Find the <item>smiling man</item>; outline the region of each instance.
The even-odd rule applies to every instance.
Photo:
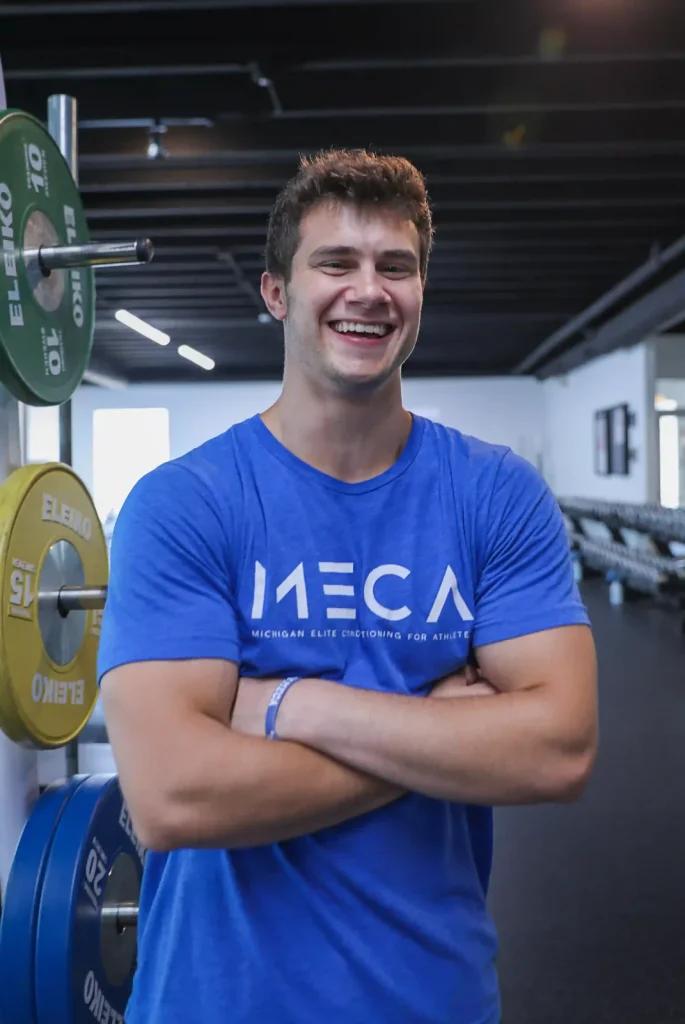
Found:
[[[104,706],[122,787],[139,835],[149,848],[139,915],[139,963],[126,1024],[497,1024],[501,1013],[496,970],[497,941],[486,903],[492,857],[492,805],[574,801],[583,792],[597,753],[596,659],[587,616],[575,587],[564,526],[556,501],[534,468],[511,452],[410,414],[402,403],[401,369],[417,343],[432,234],[431,215],[423,178],[406,160],[336,150],[305,162],[278,198],[270,221],[262,293],[269,311],[284,324],[285,368],[281,396],[272,407],[146,476],[132,492],[117,522],[100,654]]]

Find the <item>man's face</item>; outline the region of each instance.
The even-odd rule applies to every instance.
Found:
[[[285,321],[286,352],[289,364],[296,363],[306,375],[321,384],[347,393],[377,388],[394,375],[413,351],[419,331],[423,294],[419,265],[420,248],[418,231],[413,223],[393,210],[361,209],[349,203],[321,203],[312,209],[300,223],[300,244],[293,261],[291,279],[286,287],[265,275],[262,291],[272,313]]]

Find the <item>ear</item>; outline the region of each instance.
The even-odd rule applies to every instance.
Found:
[[[287,303],[285,282],[283,278],[279,276],[264,272],[261,281],[261,294],[268,310],[275,319],[281,321],[285,320],[287,313]]]

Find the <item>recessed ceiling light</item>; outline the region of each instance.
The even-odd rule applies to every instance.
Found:
[[[212,370],[215,366],[215,361],[187,345],[183,345],[178,348],[178,354],[206,370]]]
[[[115,317],[118,321],[136,331],[151,340],[163,346],[168,345],[171,339],[169,335],[159,330],[126,310],[120,309],[115,313]]]

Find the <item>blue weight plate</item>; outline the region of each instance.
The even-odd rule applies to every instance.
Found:
[[[93,1020],[121,1024],[130,995],[136,966],[136,933],[130,926],[121,931],[113,921],[103,921],[102,908],[118,903],[138,902],[145,853],[136,839],[116,775],[93,775],[75,791],[58,824],[48,858],[38,918],[35,978],[37,1024],[93,1024]]]
[[[57,824],[69,800],[87,776],[78,776],[68,780],[50,785],[38,799],[23,829],[12,864],[7,884],[0,922],[0,1020],[20,1024],[37,1024],[34,981],[36,932],[41,895],[48,855]]]

